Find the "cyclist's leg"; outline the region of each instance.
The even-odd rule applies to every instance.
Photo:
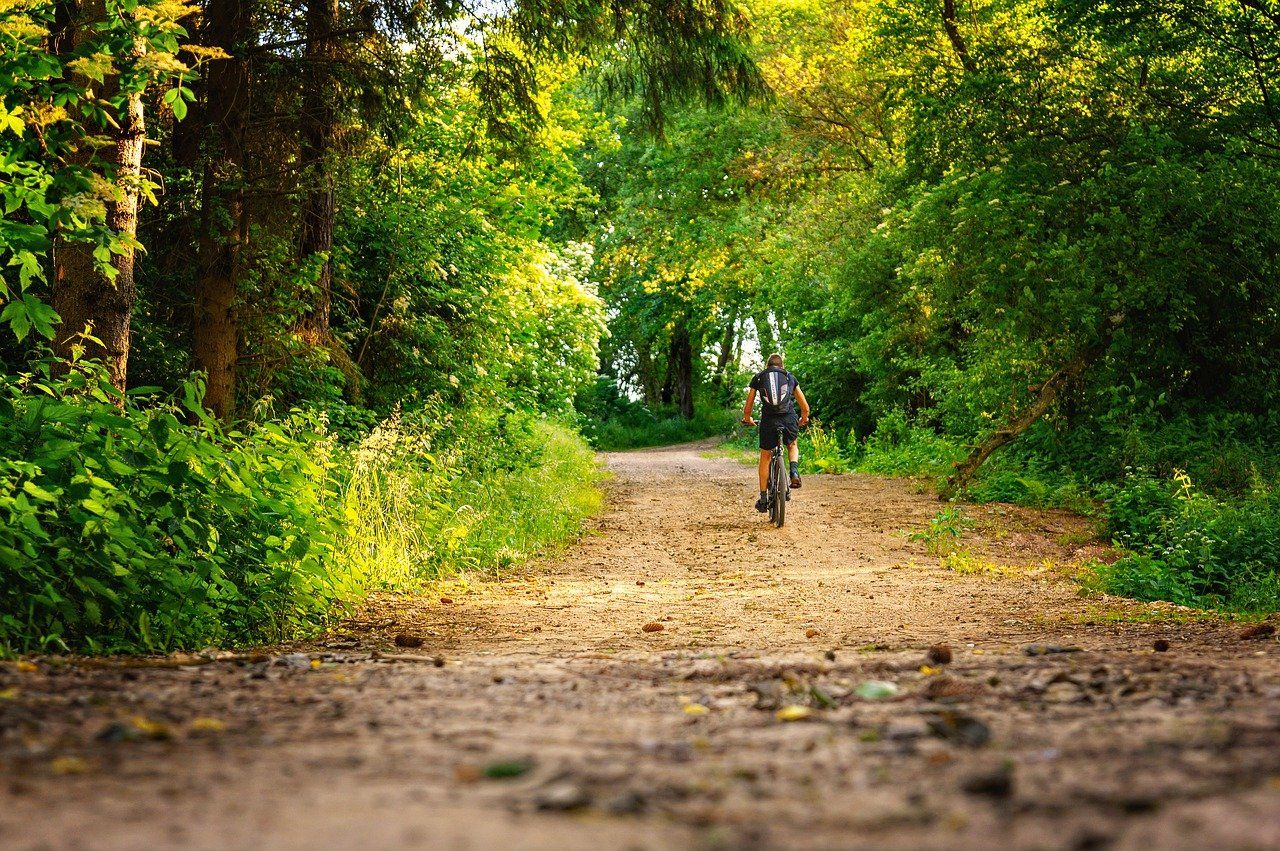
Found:
[[[789,463],[790,483],[792,488],[798,488],[802,485],[798,472],[799,451],[798,446],[798,434],[799,430],[798,419],[792,419],[787,423],[785,437],[787,441]]]
[[[759,446],[760,452],[758,464],[758,480],[760,495],[755,505],[756,509],[762,513],[768,510],[766,491],[768,490],[769,470],[773,450],[776,445],[777,438],[776,431],[771,431],[770,424],[762,418],[759,428]]]

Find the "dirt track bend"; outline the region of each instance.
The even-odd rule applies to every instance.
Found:
[[[163,669],[101,670],[41,662],[35,671],[0,664],[0,848],[995,848],[1279,847],[1280,826],[1280,646],[1274,637],[1243,640],[1239,624],[1194,621],[1164,608],[1083,598],[1058,567],[1091,555],[1087,522],[1064,514],[993,506],[968,509],[979,523],[962,541],[977,560],[1009,569],[968,574],[945,570],[908,534],[924,527],[939,505],[908,482],[857,476],[807,477],[782,531],[751,511],[753,470],[696,445],[611,455],[611,501],[594,532],[562,556],[500,581],[457,582],[420,598],[382,598],[322,643],[270,650],[271,660]],[[954,660],[922,670],[929,644],[950,644]],[[372,650],[441,659],[443,664],[369,659]],[[895,684],[892,697],[862,697],[868,680]],[[421,636],[422,649],[396,650],[396,634]],[[805,706],[807,719],[781,722],[777,710]],[[1032,643],[1080,651],[1025,655]]]

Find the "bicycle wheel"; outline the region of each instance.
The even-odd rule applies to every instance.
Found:
[[[786,499],[789,482],[781,454],[775,454],[771,462],[770,473],[770,486],[773,493],[771,519],[777,528],[781,528],[785,521]]]

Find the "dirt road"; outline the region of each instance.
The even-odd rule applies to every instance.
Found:
[[[786,529],[776,531],[752,511],[753,471],[694,446],[612,455],[611,505],[593,533],[562,556],[501,582],[457,583],[420,598],[382,599],[318,645],[271,649],[271,659],[163,669],[105,670],[53,664],[0,666],[0,847],[11,848],[1078,848],[1280,848],[1280,644],[1272,637],[1241,639],[1241,625],[1197,620],[1169,609],[1081,597],[1062,567],[1096,552],[1083,519],[993,505],[968,509],[978,525],[960,540],[969,555],[946,570],[909,534],[925,527],[939,505],[908,483],[861,476],[809,477],[793,501]],[[934,644],[949,644],[952,661],[925,658]],[[421,637],[422,648],[396,649],[396,635]],[[370,658],[372,650],[415,657],[413,661]]]

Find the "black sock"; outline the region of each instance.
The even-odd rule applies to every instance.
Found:
[[[798,461],[790,461],[790,472],[792,476],[798,476]]]
[[[760,497],[763,498],[767,498],[767,491],[763,490],[761,491],[760,492]]]

